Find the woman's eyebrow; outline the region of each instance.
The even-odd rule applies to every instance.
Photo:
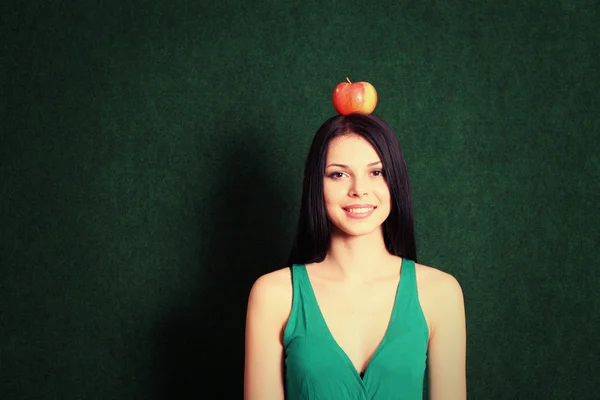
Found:
[[[326,167],[338,166],[337,167],[345,168],[349,168],[349,166],[344,164],[334,163],[330,164]],[[377,161],[367,164],[367,166],[373,166],[379,164],[381,164],[381,161]]]

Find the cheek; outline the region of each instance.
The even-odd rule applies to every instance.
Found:
[[[382,191],[378,197],[384,208],[388,211],[391,209],[392,202],[391,201],[391,196],[389,192],[390,191],[384,190],[386,191]]]
[[[340,197],[343,196],[343,188],[339,185],[329,185],[325,184],[324,187],[324,199],[326,203],[335,201],[339,200]]]
[[[387,185],[387,184],[384,183],[379,186],[374,191],[378,198],[379,198],[383,201],[385,200],[389,200],[391,197],[389,189]]]

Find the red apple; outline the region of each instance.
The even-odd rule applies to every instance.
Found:
[[[332,96],[333,105],[336,111],[342,115],[347,115],[351,113],[356,113],[369,114],[373,112],[377,104],[378,98],[377,93],[373,85],[367,82],[359,82],[353,83],[347,78],[347,82],[341,82],[336,86]]]

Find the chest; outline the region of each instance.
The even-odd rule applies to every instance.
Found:
[[[364,371],[373,355],[385,336],[394,309],[398,286],[398,280],[391,280],[370,285],[358,286],[351,286],[324,284],[317,283],[312,286],[321,316],[332,338],[353,363],[357,371]]]

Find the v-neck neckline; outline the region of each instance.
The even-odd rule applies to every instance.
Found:
[[[358,370],[344,349],[339,344],[332,333],[322,311],[313,288],[312,282],[305,264],[304,263],[303,268],[311,295],[319,315],[322,324],[327,333],[327,337],[331,341],[338,352],[351,368],[356,376],[363,386],[369,374],[370,367],[373,361],[381,351],[385,344],[391,327],[395,319],[397,309],[397,305],[402,289],[405,273],[404,274],[405,266],[404,260],[402,257],[400,264],[399,278],[389,320],[383,336],[380,342],[371,356],[362,372]]]

